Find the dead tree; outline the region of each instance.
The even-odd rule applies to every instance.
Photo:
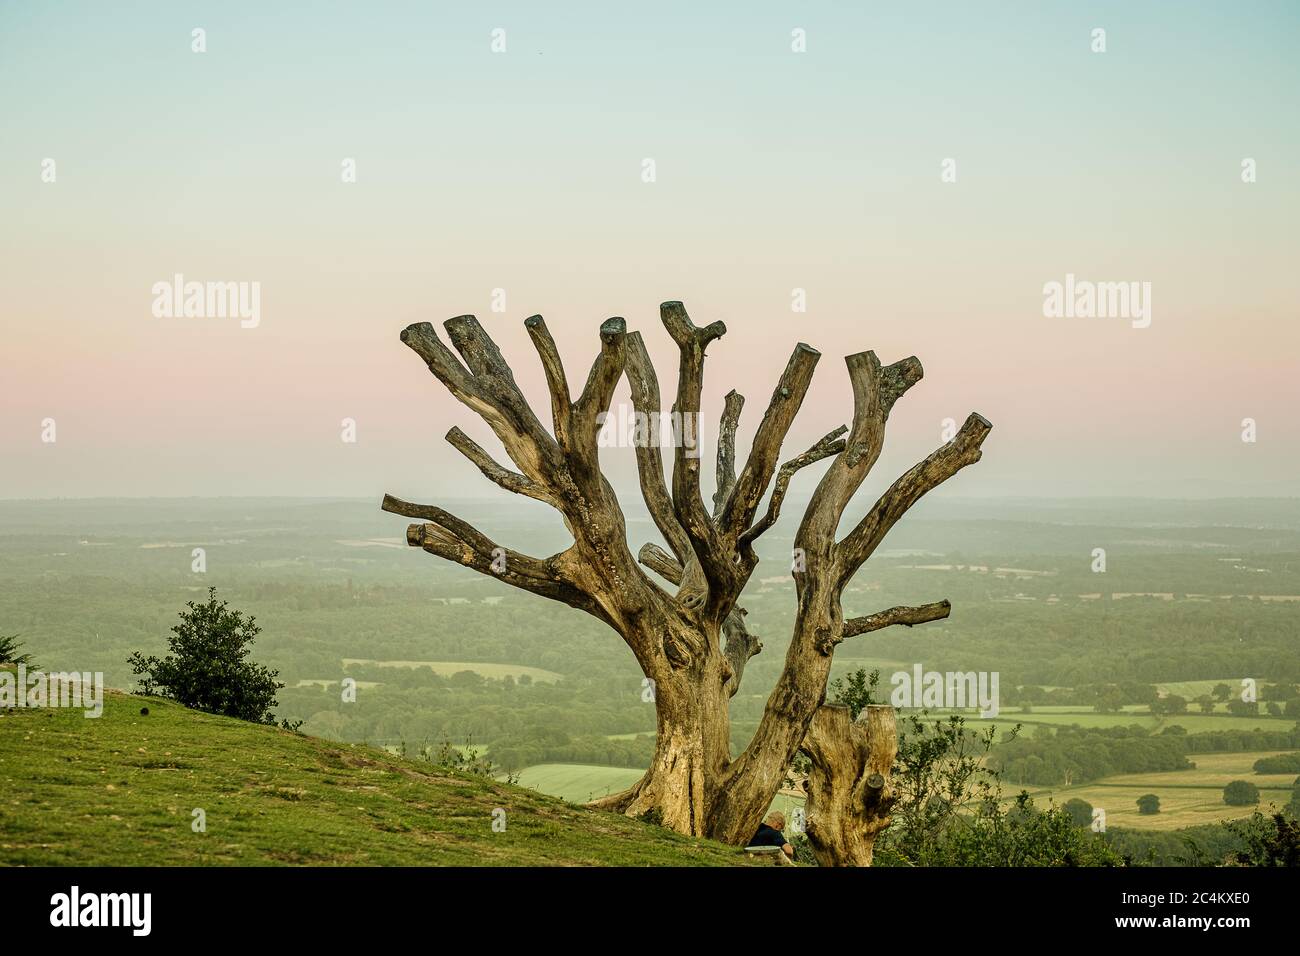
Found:
[[[447,389],[491,427],[517,471],[500,464],[456,427],[446,439],[495,484],[555,507],[574,539],[571,547],[548,557],[528,556],[499,545],[464,521],[439,508],[385,496],[383,510],[418,520],[407,528],[408,544],[583,611],[605,622],[623,638],[656,691],[657,737],[651,766],[637,784],[594,805],[634,816],[657,809],[665,825],[682,832],[741,845],[754,833],[823,701],[834,647],[847,638],[896,623],[915,624],[947,615],[947,602],[844,620],[842,590],[896,522],[927,492],[977,459],[991,424],[972,413],[955,437],[896,480],[846,535],[836,539],[844,510],[880,455],[888,413],[898,399],[922,377],[921,363],[914,357],[883,367],[871,351],[846,358],[854,396],[853,423],[835,429],[807,450],[780,465],[779,452],[804,397],[821,354],[806,344],[797,344],[759,422],[749,455],[737,471],[735,435],[744,399],[734,391],[725,397],[711,509],[703,501],[698,450],[688,439],[673,442],[671,480],[666,479],[662,451],[654,437],[635,443],[641,493],[668,550],[649,544],[636,557],[627,543],[623,510],[598,465],[598,435],[620,378],[626,376],[639,420],[657,422],[663,411],[658,380],[639,333],[628,333],[623,318],[608,319],[600,328],[601,346],[579,395],[574,399],[555,344],[540,315],[524,320],[549,384],[552,426],[545,428],[523,396],[498,348],[472,315],[445,322],[451,351],[428,322],[411,325],[400,336]],[[784,666],[754,738],[740,755],[731,755],[728,707],[748,660],[760,647],[747,631],[737,602],[758,562],[753,543],[778,520],[790,481],[799,469],[831,458],[804,515],[795,540],[796,623]],[[681,353],[672,421],[697,424],[701,405],[705,349],[727,331],[721,322],[697,328],[679,301],[661,305],[661,320]]]

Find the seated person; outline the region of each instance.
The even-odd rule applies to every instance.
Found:
[[[793,847],[787,841],[782,832],[786,822],[782,812],[772,810],[760,825],[757,832],[749,842],[748,846],[769,846],[781,848],[787,856],[793,858],[794,854]]]

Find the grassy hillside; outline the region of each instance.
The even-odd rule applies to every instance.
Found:
[[[625,817],[583,809],[523,788],[451,772],[368,747],[345,745],[193,711],[158,699],[110,693],[101,718],[88,720],[79,709],[0,709],[0,865],[746,865],[745,855],[732,847],[686,838]],[[206,833],[192,831],[194,809],[206,811]],[[493,810],[505,810],[505,831],[493,832]]]

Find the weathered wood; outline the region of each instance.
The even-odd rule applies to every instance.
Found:
[[[603,618],[597,606],[565,574],[564,567],[573,557],[567,552],[545,559],[539,559],[498,545],[467,522],[435,506],[407,502],[386,494],[381,506],[384,511],[408,517],[423,519],[424,523],[410,525],[407,530],[408,544],[498,578],[514,586],[592,613]]]
[[[533,314],[523,322],[541,361],[551,400],[553,426],[558,443],[565,447],[569,441],[569,425],[572,412],[572,405],[567,379],[559,352],[542,316]]]
[[[735,441],[739,420],[745,400],[743,396],[733,389],[724,397],[724,407],[720,420],[715,481],[716,486],[713,501],[714,506],[713,511],[715,518],[720,514],[736,482],[735,461]]]
[[[781,446],[803,401],[820,355],[818,351],[807,344],[799,343],[794,350],[775,388],[768,407],[756,432],[749,455],[719,518],[719,524],[735,537],[739,536],[752,522],[762,497],[768,486],[776,469]]]
[[[679,348],[679,372],[676,399],[672,410],[675,429],[671,486],[673,508],[679,524],[686,532],[695,561],[683,560],[686,576],[679,597],[691,611],[699,611],[712,604],[711,620],[719,624],[739,590],[733,563],[701,496],[699,431],[705,350],[710,343],[725,334],[726,326],[719,321],[703,328],[695,327],[681,302],[672,301],[661,304],[661,321]]]
[[[871,866],[876,837],[890,822],[889,812],[896,798],[889,779],[898,748],[894,709],[887,705],[869,705],[855,722],[848,707],[824,704],[814,715],[802,747],[809,758],[805,809],[806,835],[820,866]]]
[[[841,583],[846,583],[873,552],[896,522],[924,495],[950,478],[963,468],[980,460],[981,446],[993,426],[982,416],[972,412],[954,438],[896,480],[837,547],[837,561]]]
[[[940,601],[920,606],[896,606],[873,614],[846,620],[840,634],[840,638],[846,638],[896,625],[913,626],[947,618],[951,610],[951,603],[945,599]]]
[[[452,428],[446,435],[446,440],[479,468],[481,473],[507,491],[527,496],[552,505],[556,503],[548,489],[525,476],[506,468],[498,463],[479,445],[470,438],[457,426]]]
[[[683,577],[683,569],[681,563],[654,544],[646,543],[638,553],[638,560],[645,566],[654,571],[674,585],[680,585]]]
[[[625,320],[620,317],[614,317],[603,323],[600,329],[602,349],[593,364],[583,391],[576,404],[576,409],[588,427],[597,427],[596,417],[608,410],[615,388],[624,371],[626,328]],[[596,447],[595,436],[583,435],[583,447]]]
[[[745,623],[746,609],[736,604],[723,622],[722,634],[725,640],[723,652],[730,667],[726,687],[728,697],[733,697],[739,688],[747,662],[763,650],[761,641],[749,631]],[[683,578],[683,568],[674,558],[652,543],[648,543],[641,548],[638,557],[641,563],[674,584],[680,585]]]
[[[627,335],[625,373],[629,383],[634,412],[645,422],[646,440],[637,443],[635,449],[639,480],[643,498],[653,521],[679,561],[683,563],[691,552],[691,546],[685,530],[678,521],[666,483],[659,437],[660,420],[663,409],[657,376],[639,331]]]
[[[735,696],[741,684],[746,666],[749,660],[761,652],[763,646],[758,637],[749,631],[745,622],[748,610],[736,604],[723,623],[723,634],[725,638],[724,652],[730,669],[726,684],[726,691],[729,698]]]
[[[782,465],[778,472],[765,517],[739,537],[740,549],[745,549],[759,536],[775,524],[790,481],[796,471],[846,450],[846,442],[839,438],[848,430],[847,426],[841,426],[822,438],[809,450]]]

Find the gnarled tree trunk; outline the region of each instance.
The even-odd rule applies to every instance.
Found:
[[[652,676],[657,726],[655,749],[646,775],[630,789],[594,802],[595,806],[635,816],[650,814],[665,826],[686,834],[701,836],[708,834],[708,813],[719,774],[729,760],[730,725],[724,676],[725,659],[719,654],[696,656],[688,667],[676,672],[670,667]],[[691,635],[692,640],[706,641],[705,635]]]
[[[446,439],[501,488],[553,506],[574,538],[571,547],[543,559],[502,547],[466,522],[437,507],[385,496],[383,509],[418,520],[407,529],[408,544],[594,616],[618,632],[655,688],[657,739],[652,763],[636,786],[595,804],[635,816],[653,812],[676,831],[742,844],[752,836],[824,702],[833,650],[843,639],[893,624],[917,624],[948,616],[947,601],[846,619],[840,602],[845,586],[895,523],[922,495],[977,459],[991,425],[973,413],[955,437],[894,482],[848,534],[836,540],[843,512],[879,456],[889,409],[922,375],[915,357],[882,367],[872,351],[846,358],[854,393],[854,419],[778,467],[782,445],[806,393],[820,354],[808,345],[797,344],[773,392],[739,472],[734,438],[745,399],[733,391],[724,398],[711,510],[703,503],[698,442],[705,348],[727,331],[721,322],[697,328],[679,302],[665,302],[660,309],[662,324],[678,346],[680,358],[673,419],[684,424],[673,449],[669,484],[655,427],[634,444],[642,496],[667,548],[652,543],[632,554],[618,498],[600,470],[597,439],[619,380],[627,378],[635,411],[653,426],[663,413],[657,377],[639,333],[628,332],[623,318],[611,318],[600,326],[600,347],[579,397],[573,399],[557,347],[540,315],[524,320],[551,391],[551,429],[542,426],[496,345],[473,316],[454,317],[444,325],[453,353],[427,321],[410,325],[400,336],[451,394],[485,421],[518,471],[505,467],[457,427]],[[830,459],[795,536],[794,574],[800,607],[785,665],[752,741],[734,760],[729,750],[728,704],[760,644],[747,630],[738,600],[758,563],[753,542],[777,522],[790,481],[801,468]]]
[[[802,748],[810,760],[805,803],[806,835],[820,866],[871,866],[876,836],[888,825],[895,794],[889,779],[897,752],[897,733],[894,710],[890,705],[869,705],[855,722],[848,707],[824,704],[815,714]]]

